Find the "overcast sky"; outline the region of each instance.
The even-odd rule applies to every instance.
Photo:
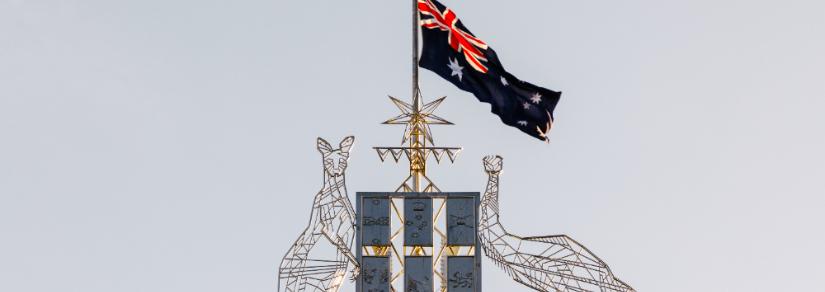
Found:
[[[398,113],[386,96],[410,97],[410,5],[409,1],[141,0],[0,0],[0,291],[135,292],[225,291],[274,292],[276,265],[307,221],[312,199],[321,186],[321,160],[314,141],[319,135],[337,144],[347,134],[357,135],[347,177],[351,198],[358,191],[389,191],[405,179],[406,165],[381,164],[371,146],[398,146],[404,128],[379,124]],[[424,70],[421,86],[426,99],[449,96],[437,113],[458,125],[433,128],[437,144],[466,148],[455,165],[431,165],[431,177],[446,191],[483,191],[486,178],[480,160],[486,154],[499,154],[506,158],[501,188],[502,221],[512,232],[524,235],[569,234],[610,264],[617,276],[641,291],[817,291],[825,274],[825,66],[825,2],[820,0],[548,1],[444,0],[474,33],[495,48],[507,69],[521,79],[563,92],[549,146],[499,122],[484,103]],[[483,279],[486,291],[525,291],[485,258]]]

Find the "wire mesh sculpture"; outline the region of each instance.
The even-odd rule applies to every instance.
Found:
[[[351,250],[355,235],[355,212],[347,193],[345,181],[345,172],[350,151],[354,143],[354,137],[348,136],[339,144],[339,148],[335,149],[324,139],[318,137],[317,148],[322,155],[324,171],[324,185],[315,197],[308,226],[299,236],[282,260],[279,270],[278,292],[303,292],[316,291],[333,292],[338,291],[343,282],[350,262],[354,265],[352,277],[357,277],[359,270],[357,261]]]
[[[496,155],[484,158],[484,166],[488,176],[487,188],[481,200],[477,238],[484,252],[515,281],[541,292],[593,291],[608,292],[636,292],[633,288],[615,277],[607,265],[585,247],[566,235],[522,237],[508,233],[499,220],[499,178],[502,168],[502,158]],[[318,150],[322,153],[324,169],[324,186],[315,198],[309,223],[284,257],[279,268],[278,292],[338,292],[351,262],[354,266],[352,276],[354,280],[360,275],[360,266],[352,250],[356,231],[355,212],[347,194],[344,174],[354,138],[350,136],[344,139],[336,150],[324,139],[318,138]],[[409,175],[395,192],[423,192],[440,193],[441,191],[426,175],[428,157],[434,157],[439,164],[446,154],[451,163],[461,151],[461,147],[435,147],[430,125],[452,125],[433,113],[445,98],[441,98],[428,103],[423,103],[418,85],[419,41],[419,21],[418,0],[412,0],[413,53],[412,58],[412,104],[390,97],[392,101],[402,113],[384,123],[406,125],[401,147],[374,147],[383,162],[391,155],[395,162],[406,156],[410,166]],[[447,268],[445,258],[462,254],[462,246],[448,245],[443,239],[438,247],[434,244],[426,246],[408,246],[401,244],[401,255],[393,242],[388,246],[363,246],[363,253],[372,256],[394,257],[399,268],[397,273],[387,276],[391,285],[395,279],[399,279],[404,269],[404,260],[400,256],[435,256],[433,274],[441,279],[442,292],[446,290],[447,277],[443,274]],[[478,251],[475,246],[465,247],[467,256]],[[403,217],[392,202],[393,211],[403,223]],[[403,224],[390,238],[395,238],[403,229]],[[390,286],[391,291],[401,291],[400,287]],[[436,225],[439,212],[433,219],[432,226]],[[408,291],[419,290],[413,287],[403,287]],[[441,239],[445,238],[443,232],[438,231]]]
[[[481,216],[479,224],[479,239],[485,254],[490,258],[514,280],[535,290],[544,292],[581,291],[620,292],[631,292],[635,291],[632,287],[616,278],[606,264],[582,245],[565,235],[522,237],[508,233],[500,222],[499,207],[499,176],[502,170],[502,158],[498,156],[489,156],[484,158],[484,166],[489,179],[481,204]]]

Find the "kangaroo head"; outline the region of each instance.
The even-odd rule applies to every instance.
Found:
[[[348,136],[339,144],[339,148],[335,149],[326,141],[321,138],[317,138],[317,148],[322,155],[322,158],[325,172],[329,175],[335,177],[343,175],[344,172],[347,166],[347,162],[349,157],[349,153],[354,143],[354,136]]]
[[[501,156],[495,155],[496,156],[490,155],[492,156],[487,156],[483,159],[483,163],[485,168],[485,171],[489,174],[498,174],[502,171],[503,159]]]

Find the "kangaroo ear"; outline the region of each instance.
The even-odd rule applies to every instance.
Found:
[[[349,136],[345,138],[344,138],[340,144],[340,148],[342,152],[349,152],[354,144],[355,137],[353,136]]]
[[[327,141],[322,138],[318,137],[317,140],[317,148],[322,155],[326,156],[330,154],[333,150],[331,146]]]

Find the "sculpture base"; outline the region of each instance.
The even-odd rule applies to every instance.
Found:
[[[361,273],[356,282],[356,292],[422,291],[481,292],[481,251],[477,237],[480,199],[480,192],[403,193],[389,192],[358,192],[356,200],[356,256],[361,268]]]

